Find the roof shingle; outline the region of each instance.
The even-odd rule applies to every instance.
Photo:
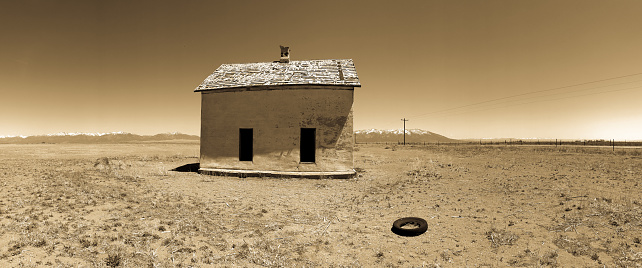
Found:
[[[206,78],[195,90],[196,92],[229,88],[260,86],[287,85],[333,85],[359,87],[361,86],[352,59],[332,59],[328,60],[291,61],[288,63],[271,62],[238,64],[223,64],[213,73]]]

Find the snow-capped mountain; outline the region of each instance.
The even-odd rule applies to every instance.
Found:
[[[7,136],[0,136],[0,139],[9,138],[26,138],[30,136],[18,135],[20,136],[9,135]]]
[[[81,135],[90,136],[97,136],[112,135],[125,134],[129,134],[129,133],[118,131],[119,132],[100,133],[92,133],[72,132],[71,133],[63,132],[56,133],[50,134],[45,135],[47,136],[77,136]]]
[[[399,129],[379,130],[377,129],[368,129],[364,130],[358,130],[354,132],[357,143],[364,142],[399,142],[403,141],[403,137],[404,129]],[[456,140],[428,131],[420,129],[405,129],[406,137],[406,142],[414,143],[415,142],[455,142]]]
[[[0,136],[0,143],[69,143],[125,143],[130,142],[153,141],[182,140],[199,140],[198,136],[179,133],[176,132],[172,133],[157,134],[152,136],[145,136],[119,131],[120,132],[98,133],[62,132],[43,135],[25,136]]]

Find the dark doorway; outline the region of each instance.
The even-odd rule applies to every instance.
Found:
[[[300,156],[300,162],[315,162],[316,137],[316,128],[301,128]]]
[[[253,129],[242,128],[240,129],[239,130],[239,161],[253,161]]]

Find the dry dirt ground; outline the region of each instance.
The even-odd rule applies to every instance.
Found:
[[[198,160],[198,143],[161,143],[100,145],[58,144],[0,145],[0,267],[30,267],[45,266],[68,267],[200,267],[207,266],[252,267],[256,266],[285,267],[502,267],[508,266],[597,267],[642,267],[642,149],[568,147],[468,146],[387,147],[383,145],[359,145],[353,159],[359,176],[349,180],[218,177],[168,170]],[[398,237],[390,229],[396,219],[410,216],[425,218],[428,223],[428,232],[416,237]]]

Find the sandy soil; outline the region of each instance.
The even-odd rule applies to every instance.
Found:
[[[173,168],[198,161],[198,144],[150,144],[89,145],[0,145],[0,267],[74,266],[121,267],[285,266],[352,267],[495,267],[518,266],[587,267],[642,267],[642,150],[605,148],[513,146],[411,146],[359,145],[354,160],[359,176],[349,180],[214,177],[188,172],[168,171]],[[392,223],[400,217],[421,217],[429,223],[427,232],[417,237],[402,237],[391,232]]]

